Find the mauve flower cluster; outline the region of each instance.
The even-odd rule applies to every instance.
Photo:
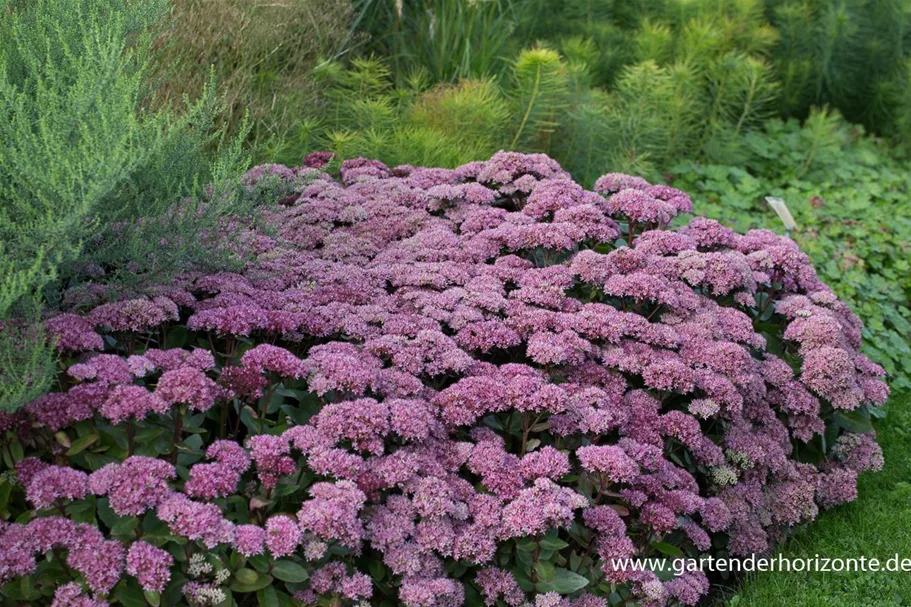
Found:
[[[366,159],[344,161],[337,181],[319,170],[264,166],[245,177],[247,187],[281,182],[265,220],[271,229],[247,234],[243,245],[256,254],[243,272],[185,276],[166,288],[47,321],[59,349],[77,357],[66,373],[65,391],[46,395],[0,423],[17,433],[54,432],[94,418],[120,425],[190,415],[223,422],[234,437],[160,458],[134,455],[91,472],[27,459],[17,473],[39,518],[0,526],[0,583],[35,571],[36,555],[59,546],[93,593],[107,593],[126,571],[147,590],[161,590],[181,565],[154,544],[107,539],[95,528],[57,516],[54,510],[90,495],[106,497],[115,515],[155,517],[173,535],[209,551],[226,550],[243,558],[296,558],[310,569],[309,581],[287,587],[298,604],[364,604],[386,592],[406,607],[456,607],[475,595],[487,605],[606,607],[601,582],[617,584],[625,600],[647,606],[697,603],[710,589],[707,577],[692,572],[664,582],[652,572],[615,569],[610,559],[654,555],[654,542],[672,542],[690,557],[721,548],[736,556],[767,551],[790,529],[826,508],[854,499],[858,474],[882,466],[881,452],[861,421],[888,396],[882,369],[861,354],[861,323],[819,278],[792,240],[759,229],[743,235],[698,216],[672,230],[671,221],[694,208],[685,192],[628,175],[606,174],[587,192],[547,156],[500,152],[491,159],[450,170],[387,166]],[[149,348],[105,354],[101,332],[155,339],[155,332],[179,321],[212,349]],[[218,578],[189,582],[184,594],[197,602],[217,592]],[[62,586],[59,605],[96,604],[79,587]],[[555,566],[574,586],[548,586]],[[368,555],[379,561],[368,571],[356,570]],[[330,158],[313,155],[307,164],[319,168]],[[298,415],[307,400],[318,404],[308,415]]]

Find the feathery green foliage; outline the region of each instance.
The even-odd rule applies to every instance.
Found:
[[[414,71],[402,86],[395,86],[390,68],[377,59],[355,59],[347,70],[333,64],[324,73],[332,83],[325,96],[330,100],[324,114],[311,131],[312,145],[333,151],[341,159],[363,156],[378,158],[391,165],[404,164],[451,167],[485,157],[500,149],[508,148],[549,152],[555,148],[553,134],[561,128],[570,103],[573,70],[555,50],[541,46],[522,51],[512,65],[509,77],[498,82],[490,79],[477,79],[432,85],[424,70]]]
[[[624,67],[650,60],[660,67],[682,64],[693,70],[693,78],[709,78],[709,93],[722,72],[745,60],[762,63],[741,66],[735,75],[741,97],[752,90],[765,96],[762,107],[783,117],[807,118],[812,106],[831,105],[852,121],[860,122],[878,133],[908,143],[906,120],[911,101],[908,91],[908,56],[911,49],[911,4],[889,0],[740,0],[721,2],[710,0],[648,0],[632,3],[615,0],[529,0],[522,11],[517,33],[526,43],[543,39],[563,44],[563,40],[581,37],[591,40],[598,51],[590,63],[596,84],[613,88]],[[723,149],[731,144],[729,133],[722,133],[717,148]],[[764,86],[765,81],[781,84],[775,89]],[[550,19],[537,18],[546,13]]]
[[[514,116],[517,123],[513,128],[513,135],[509,144],[509,148],[547,151],[550,147],[550,137],[560,124],[559,120],[568,102],[568,71],[559,53],[546,47],[537,47],[520,52],[513,68],[514,85],[510,93]]]
[[[203,150],[222,135],[211,123],[219,107],[211,85],[194,101],[185,98],[181,108],[166,107],[154,112],[144,111],[154,26],[168,10],[166,0],[14,0],[1,7],[5,18],[0,21],[0,141],[0,269],[0,319],[4,324],[0,354],[6,361],[0,379],[0,403],[9,407],[42,390],[51,358],[38,329],[28,323],[45,300],[53,298],[55,281],[72,282],[84,267],[116,277],[170,272],[185,266],[198,244],[198,232],[213,229],[217,218],[240,198],[228,192],[220,192],[207,203],[174,205],[182,199],[198,200],[202,185],[236,175],[247,161],[236,145],[214,162]]]
[[[904,84],[908,77],[907,57],[911,47],[911,4],[887,0],[842,0],[834,1],[812,0],[767,0],[771,24],[779,31],[780,41],[773,51],[773,61],[783,86],[782,109],[786,115],[806,116],[811,105],[829,104],[839,109],[849,120],[859,122],[891,138],[891,131],[906,115],[909,107]]]

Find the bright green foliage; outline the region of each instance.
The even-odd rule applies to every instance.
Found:
[[[773,59],[778,76],[782,84],[782,110],[787,114],[806,116],[810,105],[830,104],[837,108],[851,121],[860,122],[890,137],[896,133],[890,131],[903,120],[909,108],[907,96],[907,57],[911,47],[911,4],[905,1],[883,0],[767,0],[767,8],[773,25],[779,33],[780,41],[774,50]]]
[[[0,7],[5,16],[0,22],[0,142],[0,270],[0,322],[33,310],[53,294],[52,281],[75,281],[77,269],[90,268],[95,276],[104,272],[111,278],[149,274],[157,276],[186,266],[195,251],[199,258],[213,258],[212,253],[202,251],[202,231],[210,229],[237,197],[229,192],[215,192],[210,203],[198,203],[202,184],[222,182],[246,165],[245,155],[236,144],[213,162],[202,150],[222,134],[210,127],[219,106],[210,85],[195,102],[185,99],[182,109],[167,107],[154,113],[143,111],[152,38],[151,27],[167,12],[165,0],[15,0]],[[49,366],[49,353],[16,352],[27,345],[41,349],[42,339],[36,328],[6,329],[0,353],[8,357],[0,379],[0,403],[8,405],[38,391],[45,382],[41,372]]]
[[[21,298],[16,301],[14,312],[17,317],[0,321],[0,411],[12,410],[45,392],[59,371],[54,357],[50,349],[42,346],[46,341],[46,336],[42,326],[38,321],[41,311],[35,298]]]
[[[550,28],[539,20],[529,24],[532,35],[555,37],[569,60],[585,63],[595,85],[606,85],[608,94],[582,89],[578,96],[583,98],[566,125],[570,132],[586,141],[583,151],[583,182],[602,171],[588,169],[597,154],[596,164],[620,170],[651,174],[679,158],[733,159],[740,153],[740,136],[776,112],[778,84],[766,57],[777,36],[763,20],[760,3],[749,1],[725,3],[710,2],[647,3],[638,14],[627,14],[621,3],[589,2],[587,11],[580,11],[573,1]],[[541,11],[548,10],[548,3],[542,0],[535,3]]]
[[[568,102],[568,71],[558,52],[545,47],[536,47],[520,53],[513,67],[513,86],[511,93],[514,116],[513,136],[509,144],[509,148],[529,150],[549,150],[552,133],[560,127],[560,120]]]
[[[311,132],[311,146],[325,146],[345,158],[360,155],[379,158],[388,163],[455,165],[481,157],[499,149],[546,152],[561,161],[581,182],[589,184],[608,169],[639,173],[658,178],[661,168],[682,157],[736,158],[744,134],[764,119],[774,85],[768,79],[765,63],[746,55],[727,54],[699,78],[696,69],[683,63],[662,68],[650,60],[625,68],[611,92],[591,88],[591,43],[577,38],[564,44],[563,53],[542,45],[520,52],[507,75],[497,80],[468,80],[452,85],[429,87],[426,72],[416,72],[404,86],[394,87],[390,70],[377,60],[356,59],[347,71],[334,66],[326,72],[335,81],[328,93],[330,102],[321,135],[318,127]],[[454,125],[477,125],[468,130]]]
[[[145,5],[142,10],[104,10],[100,2],[75,3],[41,0],[28,10],[25,3],[8,5],[0,34],[2,66],[0,73],[0,140],[6,142],[0,150],[0,239],[4,244],[2,266],[9,271],[4,291],[16,285],[0,307],[2,313],[35,286],[54,278],[57,264],[76,253],[88,213],[142,161],[141,128],[136,112],[144,76],[136,62],[142,48],[127,49],[127,37],[152,24],[164,8],[163,3]],[[95,27],[82,29],[82,22],[95,21]]]
[[[504,87],[490,80],[465,80],[458,83],[430,86],[425,72],[417,72],[401,87],[394,87],[388,67],[376,59],[355,59],[348,70],[332,66],[326,74],[334,82],[327,94],[330,101],[323,121],[311,131],[314,147],[332,150],[342,159],[360,156],[378,158],[390,165],[403,164],[452,167],[491,155],[500,148],[516,148],[549,151],[554,131],[560,126],[569,98],[570,71],[558,53],[544,46],[521,52],[514,64],[508,85]]]
[[[623,15],[620,3],[588,2],[584,11],[572,1],[558,8],[543,0],[533,0],[506,6],[493,2],[463,2],[441,3],[457,11],[503,10],[523,20],[513,42],[533,43],[537,36],[551,38],[551,46],[534,44],[515,56],[513,63],[501,62],[496,82],[511,105],[510,130],[500,147],[547,152],[573,166],[577,178],[587,183],[608,168],[657,175],[660,168],[682,157],[718,159],[737,158],[741,136],[777,110],[778,85],[766,58],[777,36],[763,20],[761,6],[754,1],[730,3],[689,2],[671,6],[649,6],[642,18]],[[380,9],[372,3],[373,11],[363,11],[361,25],[382,41],[397,41],[382,49],[389,53],[390,79],[398,82],[400,93],[388,97],[396,102],[409,95],[408,88],[415,72],[437,82],[489,73],[487,69],[449,67],[445,70],[426,56],[459,57],[459,52],[447,49],[446,38],[423,40],[421,27],[409,26],[407,37],[401,40],[386,33],[395,29],[377,15]],[[410,3],[404,3],[403,16],[433,14],[435,7],[419,11]],[[430,54],[414,50],[422,44],[429,44]],[[384,114],[394,121],[395,110]],[[395,16],[393,2],[386,7]],[[500,43],[501,53],[511,47]]]
[[[907,522],[911,516],[911,460],[907,455],[911,449],[911,398],[906,394],[893,397],[886,407],[888,417],[876,425],[877,439],[884,451],[885,467],[880,473],[862,476],[858,484],[858,500],[824,513],[810,526],[795,533],[781,549],[782,556],[793,559],[812,559],[817,556],[833,559],[879,558],[881,568],[898,553],[900,560],[911,553],[911,537],[907,532]],[[733,607],[889,607],[907,604],[907,597],[911,596],[911,578],[906,571],[890,572],[852,571],[813,572],[805,573],[770,572],[751,574],[737,593],[718,603]]]
[[[429,90],[424,74],[417,74],[402,88],[394,89],[388,69],[381,62],[371,59],[355,59],[350,69],[331,68],[332,87],[327,94],[329,101],[325,117],[318,126],[314,126],[311,136],[317,148],[330,149],[341,159],[360,156],[380,158],[392,165],[405,163],[425,165],[455,166],[483,155],[489,142],[485,137],[475,139],[466,137],[454,128],[455,124],[470,122],[480,127],[500,115],[499,105],[474,104],[473,99],[477,94],[482,100],[490,100],[491,91],[482,85]],[[435,105],[461,117],[452,122],[435,110]]]
[[[595,83],[613,89],[626,67],[650,60],[660,67],[683,65],[693,83],[708,95],[740,96],[742,101],[756,92],[758,109],[805,119],[812,106],[830,105],[839,109],[850,121],[860,122],[883,135],[911,141],[906,117],[910,106],[908,53],[911,42],[911,4],[901,0],[735,0],[723,2],[712,0],[648,0],[633,3],[620,0],[530,0],[522,5],[519,33],[528,42],[542,39],[560,41],[582,37],[591,40],[597,50],[591,62]],[[730,72],[733,58],[754,60],[752,70],[745,64]],[[726,87],[716,86],[725,71],[730,78]],[[732,144],[727,132],[720,139],[722,149]],[[735,118],[732,125],[750,126]],[[733,102],[729,112],[743,106]],[[712,148],[700,152],[720,152]]]
[[[693,194],[697,212],[725,221],[740,230],[763,226],[781,232],[782,225],[765,201],[765,195],[781,197],[788,205],[800,229],[791,235],[813,259],[822,279],[838,293],[864,321],[867,353],[888,369],[894,388],[911,387],[911,349],[907,340],[911,332],[911,218],[906,211],[911,191],[911,168],[907,161],[897,160],[881,142],[865,135],[858,127],[852,127],[832,112],[818,111],[810,115],[803,128],[795,122],[769,121],[762,132],[751,133],[744,138],[749,157],[745,165],[681,163],[670,170],[673,184]]]

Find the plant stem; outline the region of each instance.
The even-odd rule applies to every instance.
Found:
[[[514,148],[518,142],[525,128],[539,93],[542,67],[538,64],[535,77],[535,82],[529,102],[519,127],[510,145],[511,148]]]
[[[172,464],[176,463],[178,452],[177,444],[181,441],[182,435],[183,412],[184,414],[183,407],[179,407],[174,410],[176,415],[174,422],[174,433],[172,439],[172,450],[170,456],[171,462]]]

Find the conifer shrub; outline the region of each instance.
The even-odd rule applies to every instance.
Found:
[[[303,167],[257,166],[241,182],[253,198],[270,200],[264,220],[229,243],[256,255],[241,272],[196,272],[102,304],[91,286],[68,293],[68,309],[45,322],[64,361],[56,389],[16,412],[0,414],[2,469],[0,480],[0,592],[9,600],[36,605],[250,605],[509,605],[570,606],[696,604],[711,588],[700,571],[624,570],[611,559],[651,556],[691,563],[702,554],[744,555],[768,550],[793,527],[855,497],[857,475],[883,464],[869,420],[888,394],[881,369],[860,353],[862,323],[821,280],[794,241],[762,229],[741,234],[702,216],[671,229],[673,218],[694,208],[686,192],[623,174],[606,174],[586,191],[547,155],[499,152],[490,159],[452,169],[396,167],[361,158],[331,164],[331,153],[311,154]]]
[[[14,407],[44,391],[55,367],[51,352],[39,346],[46,341],[34,321],[44,303],[56,301],[59,288],[88,276],[96,281],[103,275],[114,281],[138,275],[163,277],[175,269],[218,258],[204,239],[223,215],[241,212],[235,182],[249,164],[239,144],[245,133],[214,147],[227,133],[213,124],[221,106],[210,82],[192,97],[152,112],[146,106],[154,29],[168,9],[166,1],[102,0],[12,0],[0,5],[0,212],[0,408]],[[214,184],[208,193],[202,190],[206,183]]]

